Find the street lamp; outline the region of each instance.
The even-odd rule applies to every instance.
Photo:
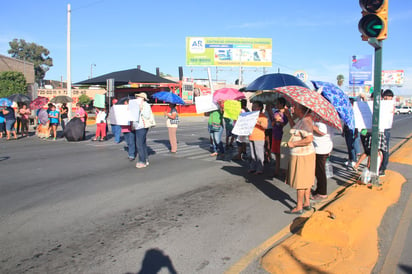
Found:
[[[91,64],[90,69],[90,79],[94,78],[93,77],[93,67],[96,67],[96,64]]]

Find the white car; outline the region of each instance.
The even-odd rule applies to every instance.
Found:
[[[396,115],[403,114],[411,114],[412,112],[412,107],[404,106],[396,106],[395,109],[395,113]]]

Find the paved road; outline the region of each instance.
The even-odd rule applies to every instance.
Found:
[[[295,202],[295,192],[280,181],[271,177],[272,167],[267,165],[265,176],[253,176],[246,173],[246,162],[230,161],[230,152],[222,160],[209,157],[206,127],[207,120],[203,117],[184,117],[178,132],[179,142],[179,151],[177,155],[168,154],[167,131],[159,117],[158,126],[150,131],[148,143],[150,148],[150,167],[139,170],[128,160],[122,144],[114,144],[111,140],[101,143],[86,141],[70,144],[63,139],[55,141],[41,140],[33,136],[15,141],[0,140],[0,173],[2,177],[0,185],[0,272],[5,273],[135,273],[141,270],[149,271],[157,268],[174,269],[179,273],[222,273],[249,251],[286,226],[293,220],[293,216],[283,214],[284,210],[293,206]],[[334,153],[335,177],[329,183],[329,193],[340,186],[351,176],[350,172],[341,168],[346,152],[342,137],[336,136]],[[396,117],[392,134],[393,144],[409,134],[412,122],[409,116]],[[90,138],[95,127],[88,127]]]

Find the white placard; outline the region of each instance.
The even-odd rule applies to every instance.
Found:
[[[201,113],[213,111],[218,109],[218,107],[213,101],[213,96],[211,95],[205,95],[203,96],[199,96],[195,97],[195,100],[196,110],[198,114]]]
[[[113,112],[111,118],[115,125],[129,125],[133,118],[131,115],[131,113],[129,110],[129,106],[127,105],[113,105]]]
[[[361,102],[355,102],[353,106],[354,115],[355,119],[355,127],[360,130],[365,129],[372,129],[373,107],[373,101],[364,102],[360,101]],[[380,130],[387,129],[392,127],[394,110],[394,100],[382,100],[380,103],[379,128]]]
[[[249,136],[252,132],[257,122],[259,115],[259,111],[255,111],[251,112],[247,112],[243,113],[240,114],[232,131],[233,134],[240,136]]]
[[[132,118],[131,117],[131,121],[139,121],[140,115],[140,106],[141,100],[137,99],[131,99],[133,100],[129,100],[129,111]]]

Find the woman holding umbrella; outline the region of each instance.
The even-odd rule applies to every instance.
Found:
[[[176,153],[177,151],[177,139],[176,134],[178,126],[179,121],[178,117],[178,113],[176,109],[176,104],[170,102],[169,107],[170,107],[169,111],[164,113],[167,118],[166,124],[168,129],[169,140],[171,148],[170,152],[172,153]]]
[[[290,132],[291,134],[291,138],[287,144],[290,149],[291,157],[289,163],[289,168],[286,181],[291,187],[297,189],[297,203],[296,207],[284,212],[288,214],[302,214],[304,210],[310,210],[310,191],[315,179],[315,159],[316,161],[315,149],[313,143],[313,122],[310,116],[310,111],[303,105],[295,103],[294,110],[294,115],[299,119],[295,124],[289,112],[287,112],[289,122],[291,123],[292,128]]]

